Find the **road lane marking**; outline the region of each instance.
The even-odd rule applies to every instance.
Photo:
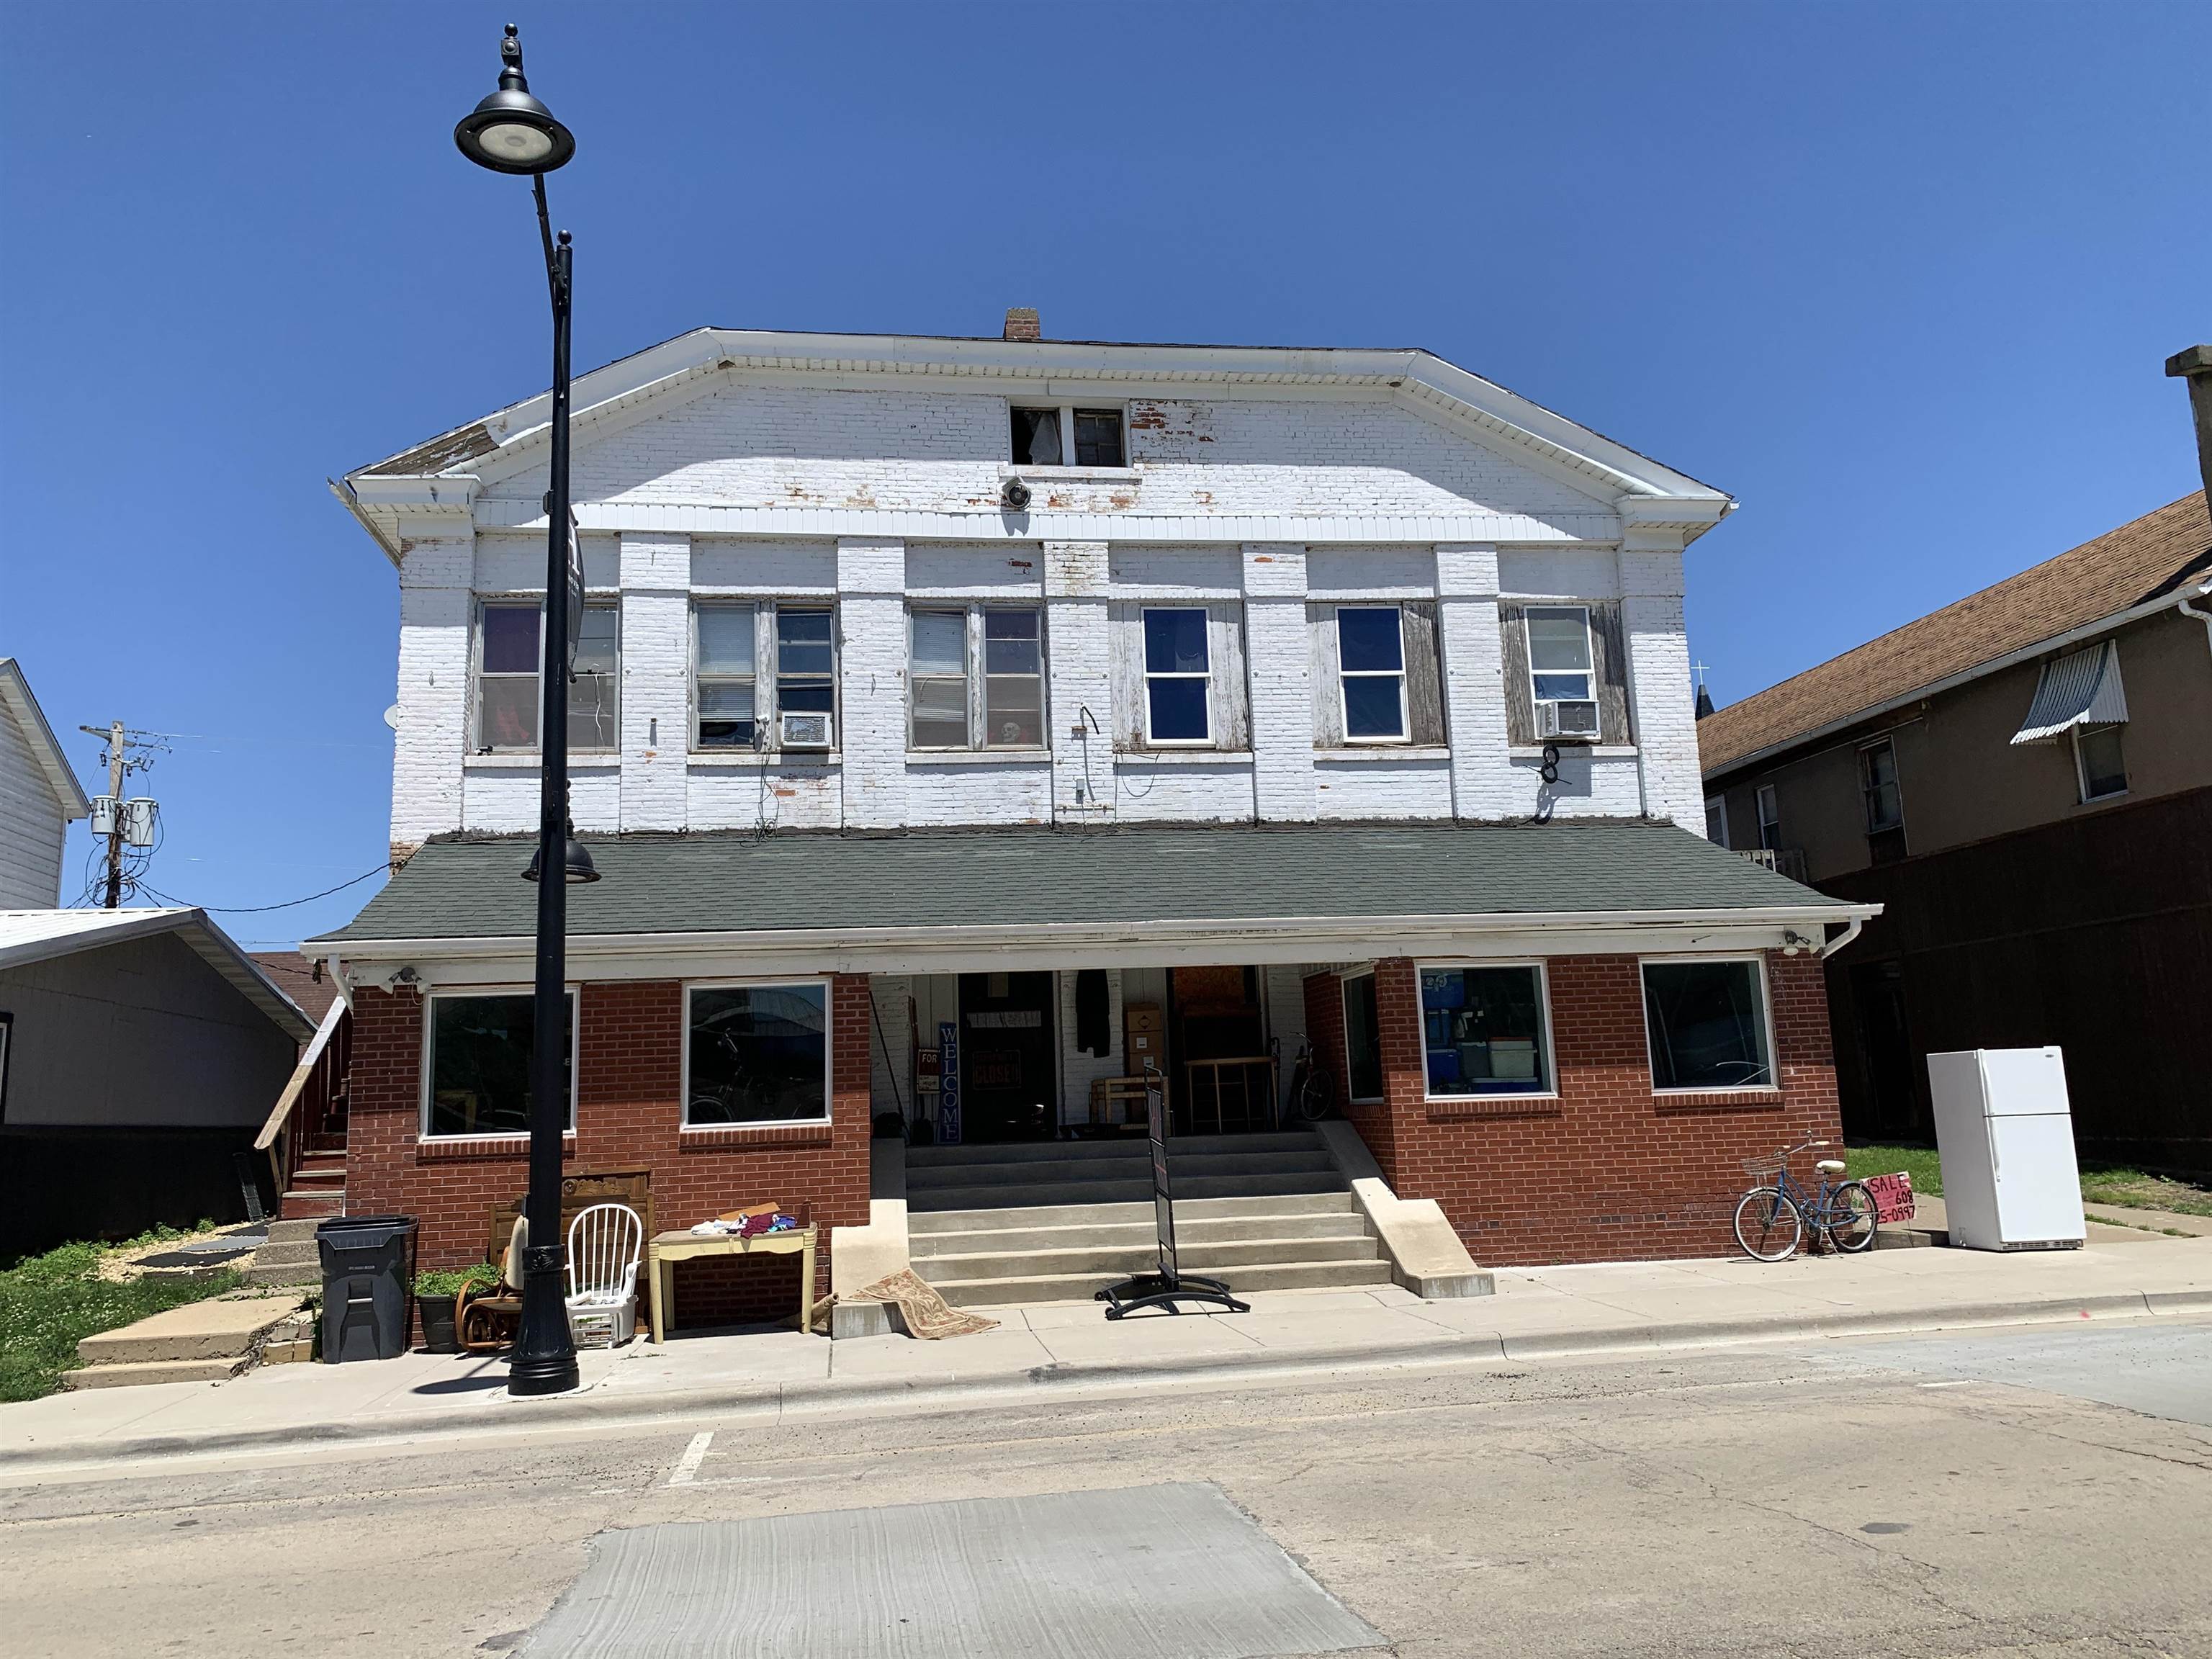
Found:
[[[666,1483],[672,1486],[693,1484],[714,1437],[714,1431],[700,1431],[693,1437],[679,1458]]]

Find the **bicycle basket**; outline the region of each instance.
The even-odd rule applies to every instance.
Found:
[[[1787,1166],[1787,1158],[1779,1154],[1771,1154],[1764,1157],[1743,1160],[1742,1167],[1746,1174],[1756,1179],[1771,1180],[1778,1176]]]

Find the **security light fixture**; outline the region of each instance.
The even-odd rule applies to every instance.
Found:
[[[501,48],[503,64],[496,90],[483,99],[454,129],[455,142],[464,155],[481,167],[507,174],[539,175],[559,168],[571,159],[576,149],[573,135],[527,88],[516,25],[507,24]]]

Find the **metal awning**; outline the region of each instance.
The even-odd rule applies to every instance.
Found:
[[[2009,741],[2014,745],[2052,740],[2078,725],[2124,723],[2128,717],[2116,641],[2107,641],[2045,663],[2030,708],[2021,728]]]

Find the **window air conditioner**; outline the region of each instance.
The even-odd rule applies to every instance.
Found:
[[[832,715],[825,712],[782,712],[779,717],[779,743],[782,750],[830,750],[832,746]]]
[[[1599,733],[1598,706],[1594,701],[1545,702],[1537,707],[1538,737],[1547,742],[1574,741],[1595,741]]]

